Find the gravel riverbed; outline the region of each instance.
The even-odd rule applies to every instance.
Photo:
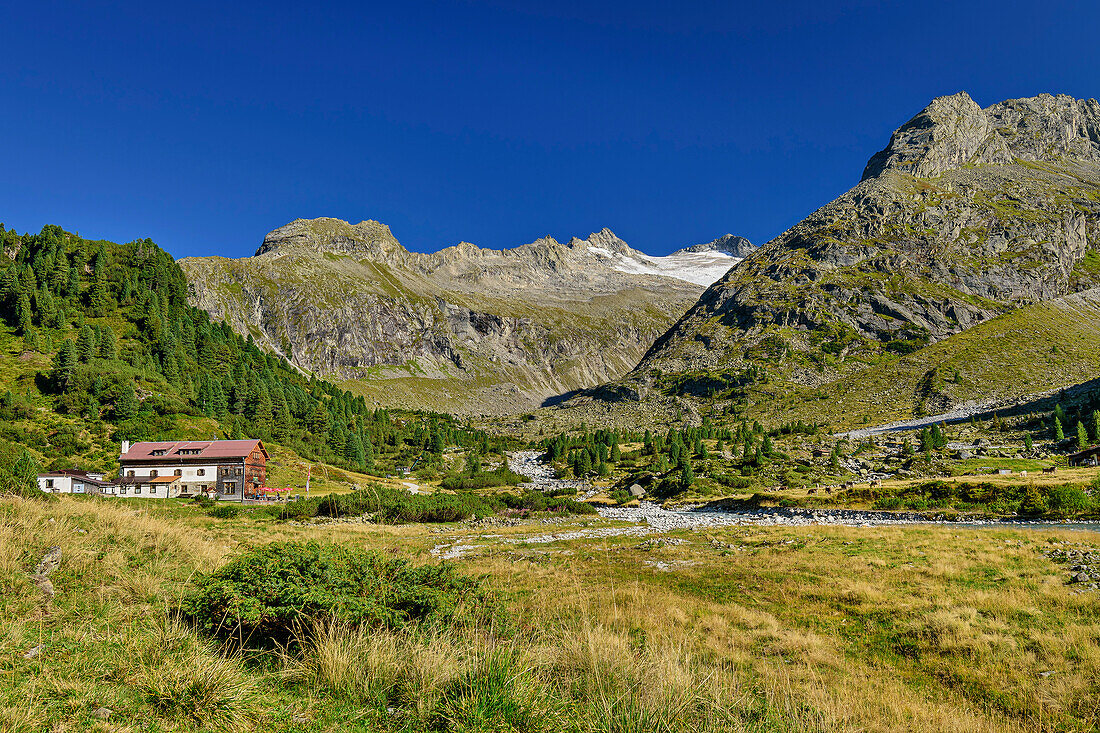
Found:
[[[642,501],[638,506],[598,507],[598,514],[605,519],[632,522],[655,531],[731,526],[807,526],[811,525],[844,526],[942,525],[963,528],[1055,528],[1100,531],[1100,524],[1093,522],[1061,522],[982,519],[941,519],[932,514],[844,509],[771,508],[737,511],[690,506],[667,509],[655,503]],[[538,451],[518,451],[508,455],[510,469],[531,479],[530,486],[543,490],[558,488],[573,488],[582,493],[591,490],[591,485],[582,481],[565,481],[555,478],[552,468],[540,462]]]

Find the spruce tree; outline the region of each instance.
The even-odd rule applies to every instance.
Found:
[[[103,258],[97,255],[95,261],[92,285],[88,295],[90,309],[95,316],[105,316],[109,309],[109,296],[107,286],[107,277]]]
[[[349,432],[347,438],[344,448],[344,458],[347,463],[357,470],[361,471],[365,469],[365,456],[362,442],[358,434],[354,432]]]
[[[592,463],[591,458],[587,450],[580,450],[579,466],[580,470],[579,475],[588,475],[592,470]]]
[[[694,476],[690,460],[682,461],[680,479],[680,486],[681,490],[686,490],[690,488],[694,481]]]
[[[312,433],[319,436],[327,433],[329,425],[329,415],[322,402],[318,401],[309,419],[309,428]]]
[[[25,336],[33,327],[33,312],[31,306],[29,297],[24,293],[19,296],[17,301],[16,308],[15,321],[20,334]]]
[[[63,391],[68,388],[76,369],[77,361],[76,349],[71,339],[66,339],[54,357],[50,376],[57,388]]]
[[[86,325],[80,329],[76,344],[76,350],[80,362],[85,363],[96,357],[96,342],[94,330],[90,326]]]
[[[1062,441],[1065,437],[1062,422],[1056,415],[1054,421],[1054,427],[1055,439],[1058,441]]]
[[[101,337],[99,343],[99,357],[106,360],[112,360],[117,359],[117,340],[114,331],[108,324],[102,327]]]
[[[1030,454],[1033,450],[1033,441],[1032,437],[1030,433],[1025,433],[1024,440],[1024,445],[1026,453]]]
[[[23,336],[23,347],[24,351],[35,352],[41,352],[41,347],[37,329],[31,327],[29,331]]]
[[[114,413],[116,418],[121,421],[130,419],[136,416],[139,406],[133,387],[130,383],[125,383],[122,387],[119,395],[115,402],[114,409]]]
[[[1088,447],[1088,434],[1083,420],[1077,423],[1077,446],[1078,450],[1083,450]]]

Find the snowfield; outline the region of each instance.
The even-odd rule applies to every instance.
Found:
[[[725,273],[742,259],[719,251],[695,252],[678,251],[666,256],[652,256],[636,251],[630,256],[595,246],[588,246],[588,252],[602,259],[610,259],[615,263],[611,266],[617,271],[630,274],[654,275],[674,278],[704,286],[709,286],[726,274]]]

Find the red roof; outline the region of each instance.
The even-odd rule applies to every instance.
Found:
[[[159,442],[140,442],[132,445],[128,451],[120,456],[120,462],[135,461],[161,461],[181,459],[186,460],[236,458],[246,458],[258,447],[266,459],[270,457],[259,438],[242,440],[191,441]],[[195,454],[180,451],[200,451]],[[154,455],[154,452],[164,451],[159,455]]]

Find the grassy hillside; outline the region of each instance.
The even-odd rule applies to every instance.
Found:
[[[862,424],[877,424],[946,411],[959,404],[972,401],[1000,403],[1083,383],[1100,376],[1100,345],[1094,337],[1100,327],[1100,292],[1092,290],[1011,311],[903,357],[889,357],[816,388],[770,385],[758,388],[745,407],[771,420],[803,419],[825,422],[837,428],[857,427]]]
[[[91,241],[49,225],[36,235],[14,233],[0,226],[0,416],[0,440],[25,448],[34,459],[49,467],[109,470],[114,466],[120,440],[259,437],[294,456],[360,473],[388,474],[403,466],[442,472],[444,448],[456,446],[479,453],[499,452],[506,442],[458,424],[451,416],[368,409],[365,401],[325,381],[305,377],[282,358],[274,357],[186,302],[188,283],[171,256],[146,239],[121,245],[105,241]]]

